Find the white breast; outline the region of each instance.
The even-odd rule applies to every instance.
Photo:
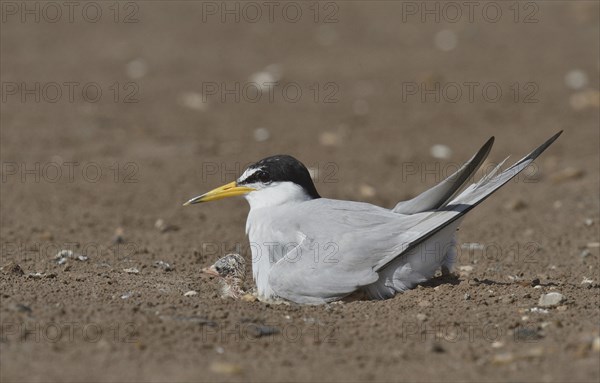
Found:
[[[246,232],[249,238],[252,255],[252,270],[257,289],[258,296],[262,298],[274,298],[274,293],[269,285],[269,275],[272,265],[285,256],[284,252],[290,245],[298,241],[299,234],[290,223],[294,221],[294,213],[300,214],[296,208],[297,204],[311,199],[299,185],[291,182],[282,182],[270,184],[259,190],[250,193],[245,196],[250,205],[250,211],[248,215],[246,226]]]

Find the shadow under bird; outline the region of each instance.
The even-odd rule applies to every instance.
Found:
[[[288,155],[277,155],[263,159],[248,167],[237,180],[189,200],[184,205],[212,201],[235,196],[244,196],[251,206],[246,225],[252,252],[252,272],[259,300],[283,299],[302,304],[322,304],[342,299],[356,292],[364,294],[371,299],[387,299],[433,277],[437,271],[447,272],[451,270],[456,259],[455,234],[465,214],[518,174],[530,164],[560,136],[561,131],[509,168],[500,172],[503,161],[476,183],[471,184],[461,191],[489,154],[494,138],[490,138],[475,155],[451,176],[411,200],[399,202],[392,210],[366,203],[322,198],[318,193],[307,169],[301,162]]]

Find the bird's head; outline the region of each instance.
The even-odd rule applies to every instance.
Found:
[[[214,264],[207,268],[202,269],[202,272],[206,274],[219,277],[228,280],[237,280],[242,281],[245,277],[245,260],[240,254],[231,253],[217,260]]]
[[[277,205],[285,202],[289,202],[320,198],[308,170],[300,161],[289,155],[278,155],[265,158],[247,167],[237,180],[212,190],[206,193],[191,199],[183,205],[187,205],[217,200],[241,195],[246,197],[252,207],[264,207]]]

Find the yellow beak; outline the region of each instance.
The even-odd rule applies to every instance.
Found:
[[[214,189],[202,195],[193,198],[182,205],[184,206],[199,203],[212,201],[235,196],[243,195],[255,190],[254,188],[242,186],[237,186],[235,181],[227,184],[220,187]]]

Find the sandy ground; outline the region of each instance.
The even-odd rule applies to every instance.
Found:
[[[278,3],[271,12],[266,3],[172,1],[79,3],[72,9],[40,2],[2,2],[1,36],[1,182],[0,365],[2,381],[340,381],[596,381],[600,378],[599,297],[599,8],[597,2],[496,2],[455,9],[438,2],[312,2]],[[236,248],[249,259],[244,227],[248,206],[242,199],[182,208],[184,200],[234,179],[247,163],[278,152],[294,155],[313,169],[322,196],[365,201],[389,207],[430,187],[468,158],[493,134],[497,139],[487,166],[511,154],[513,162],[562,128],[566,132],[528,171],[469,214],[459,233],[459,258],[455,276],[440,278],[388,301],[357,302],[316,307],[283,306],[219,299],[215,280],[200,275],[200,269]],[[540,295],[558,291],[566,299],[555,308],[539,308]],[[76,254],[60,265],[53,257],[63,248]],[[159,260],[170,264],[172,271],[156,264]],[[433,145],[446,145],[433,154]]]

